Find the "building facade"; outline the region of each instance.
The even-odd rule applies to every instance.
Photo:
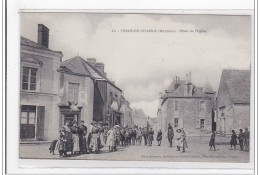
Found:
[[[148,119],[143,110],[141,109],[133,109],[132,111],[132,115],[133,123],[135,126],[142,127],[147,127],[148,122],[147,118]]]
[[[234,129],[237,133],[240,129],[244,129],[246,127],[250,127],[250,70],[232,70],[224,69],[222,72],[220,83],[218,91],[217,102],[217,130],[224,134],[229,134]]]
[[[160,99],[160,105],[157,116],[158,122],[158,129],[160,129],[164,132],[167,132],[168,124],[170,124],[175,130],[179,128],[185,130],[187,134],[193,135],[210,133],[213,130],[215,130],[214,126],[215,126],[214,116],[215,114],[214,110],[215,102],[215,93],[209,83],[207,82],[204,87],[198,87],[194,85],[191,81],[191,74],[186,74],[186,81],[180,80],[180,78],[176,78],[165,92]]]
[[[60,75],[57,71],[60,65],[63,54],[59,51],[54,51],[48,48],[49,44],[49,29],[45,26],[39,23],[38,28],[38,41],[37,43],[21,36],[20,55],[20,73],[21,77],[20,96],[20,140],[50,140],[57,137],[59,113],[58,100],[59,102],[59,83]]]
[[[20,137],[21,141],[36,140],[53,140],[58,138],[58,131],[64,125],[66,120],[73,121],[77,121],[84,120],[88,127],[92,121],[101,121],[109,124],[109,127],[116,125],[124,126],[126,124],[131,125],[131,109],[128,101],[124,111],[120,110],[122,103],[126,102],[122,95],[122,90],[115,85],[115,82],[109,80],[104,71],[104,63],[96,63],[96,59],[92,58],[86,60],[78,56],[69,59],[62,62],[63,54],[59,51],[54,51],[48,48],[49,44],[49,29],[45,26],[39,23],[38,28],[38,41],[37,43],[21,36],[20,62],[21,60],[20,69],[21,80],[20,91]],[[124,121],[124,115],[128,116]]]

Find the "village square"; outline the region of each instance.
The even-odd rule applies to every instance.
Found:
[[[167,86],[163,87],[163,92],[152,92],[157,94],[159,103],[153,116],[147,115],[143,109],[131,106],[131,101],[127,99],[123,89],[113,80],[106,75],[106,62],[99,62],[98,58],[83,57],[78,54],[71,58],[64,55],[62,50],[53,50],[49,48],[49,42],[53,42],[49,35],[50,29],[43,24],[38,24],[37,41],[21,36],[20,41],[20,68],[21,72],[20,101],[20,147],[19,154],[20,158],[69,159],[104,160],[135,160],[158,161],[174,161],[178,162],[189,161],[234,162],[249,162],[250,132],[250,69],[222,69],[218,89],[213,88],[210,79],[199,85],[193,79],[193,72],[188,70],[184,76],[168,74],[172,82]]]

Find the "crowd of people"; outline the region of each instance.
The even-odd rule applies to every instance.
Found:
[[[98,153],[103,147],[107,146],[110,152],[117,151],[118,146],[127,146],[131,145],[142,146],[152,146],[154,139],[154,132],[153,128],[145,127],[141,127],[135,126],[132,128],[126,127],[122,127],[118,125],[108,128],[108,124],[104,124],[100,122],[93,121],[88,128],[84,125],[84,121],[80,121],[79,126],[76,121],[71,122],[67,120],[64,125],[59,132],[59,139],[52,142],[50,149],[53,154],[54,150],[58,150],[60,157],[68,156],[68,152],[70,152],[70,155],[81,154]],[[185,149],[188,148],[185,130],[178,128],[175,134],[173,128],[169,123],[168,127],[167,136],[170,147],[173,147],[173,140],[175,140],[177,151],[185,152]],[[237,140],[238,139],[241,151],[249,151],[249,133],[248,128],[245,128],[245,132],[241,128],[238,137],[233,129],[230,142],[231,148],[236,150]],[[216,133],[217,132],[213,131],[209,142],[210,150],[212,150],[212,146],[216,151],[215,145],[215,141]],[[156,140],[158,142],[157,146],[161,146],[163,132],[160,129],[157,133]]]
[[[233,150],[233,147],[235,151],[236,149],[236,145],[239,143],[240,149],[240,151],[244,151],[249,152],[249,143],[250,135],[248,129],[249,128],[245,128],[245,129],[244,133],[242,128],[241,130],[240,128],[239,133],[238,137],[236,133],[233,129],[232,132],[230,143],[230,147],[231,146],[230,150]],[[215,144],[215,139],[216,133],[214,130],[211,135],[209,143],[210,149],[211,151],[213,146],[214,150],[215,151],[216,151]],[[239,141],[238,143],[237,140]]]
[[[236,150],[236,146],[239,142],[240,150],[240,151],[244,151],[249,152],[249,143],[250,135],[248,129],[249,128],[245,128],[245,129],[244,133],[242,128],[241,130],[240,128],[239,133],[238,137],[236,133],[233,129],[232,132],[230,143],[231,149],[232,151],[234,147],[234,150]],[[237,141],[238,139],[238,143]]]
[[[84,121],[80,121],[79,126],[76,121],[70,122],[71,121],[66,121],[64,126],[60,129],[59,134],[59,138],[51,143],[50,149],[50,153],[54,154],[54,150],[58,150],[60,157],[67,157],[69,152],[71,156],[72,155],[81,154],[98,153],[105,145],[109,148],[109,152],[116,151],[118,146],[123,146],[134,145],[139,146],[143,145],[148,146],[152,146],[154,138],[154,132],[152,128],[144,127],[138,127],[136,126],[132,128],[124,127],[120,127],[118,124],[108,129],[108,124],[104,124],[101,122],[92,121],[88,129],[84,124]]]

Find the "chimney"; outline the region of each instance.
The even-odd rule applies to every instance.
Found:
[[[189,72],[189,81],[191,84],[191,72]]]
[[[94,66],[95,66],[96,62],[96,59],[94,58],[87,58],[87,62]]]
[[[42,24],[38,24],[38,39],[37,43],[40,45],[48,48],[49,44],[49,29],[45,26]]]
[[[190,82],[189,81],[188,74],[186,74],[186,83]]]
[[[178,77],[178,84],[180,84],[180,77]]]
[[[103,75],[104,73],[104,63],[96,63],[95,66]]]
[[[179,86],[179,84],[177,76],[176,75],[176,80],[174,86],[174,90],[176,90]]]

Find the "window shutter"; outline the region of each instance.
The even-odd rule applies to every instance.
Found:
[[[200,128],[200,120],[198,119],[196,119],[196,128]]]
[[[38,106],[37,109],[37,127],[36,136],[37,140],[43,140],[44,138],[44,123],[45,111],[45,107],[43,106]]]
[[[184,128],[183,118],[179,118],[178,121],[178,127],[180,128]]]

